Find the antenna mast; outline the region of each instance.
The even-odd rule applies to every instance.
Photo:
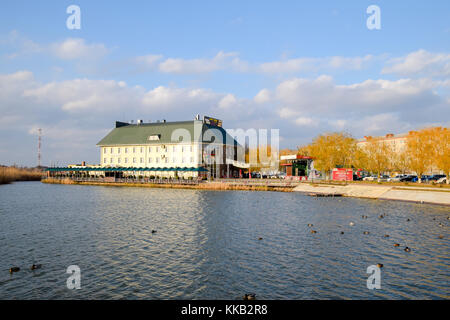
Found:
[[[40,128],[38,128],[38,167],[41,167],[41,139],[42,129]]]

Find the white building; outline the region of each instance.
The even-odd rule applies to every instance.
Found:
[[[238,164],[244,161],[244,152],[242,146],[221,127],[222,121],[206,117],[201,121],[197,116],[196,120],[190,121],[169,122],[163,121],[145,123],[140,120],[135,124],[120,122],[116,122],[116,127],[96,145],[100,147],[100,159],[102,167],[145,168],[142,175],[171,176],[197,176],[201,170],[206,170],[214,177],[231,177],[239,175]],[[165,170],[152,172],[151,168]]]
[[[357,146],[360,147],[364,147],[368,142],[372,140],[373,141],[382,142],[390,147],[396,153],[400,153],[406,150],[407,142],[407,138],[408,134],[407,133],[399,134],[394,134],[390,133],[383,136],[377,136],[373,137],[371,136],[364,136],[364,138],[360,139],[357,140]]]

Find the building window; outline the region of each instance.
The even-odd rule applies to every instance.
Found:
[[[136,149],[137,148],[133,147],[133,153],[136,153]]]
[[[149,152],[152,152],[152,147],[149,147]]]
[[[151,163],[152,163],[152,160],[154,159],[150,158],[149,158],[148,162]]]
[[[159,146],[158,148],[157,146],[155,152],[157,152],[158,154],[159,150]]]
[[[107,148],[104,148],[104,154],[108,153],[107,152]]]
[[[158,158],[155,158],[156,163],[157,163],[161,162],[158,160],[161,160],[157,157]]]
[[[176,163],[176,158],[174,156],[172,159],[172,163]]]
[[[104,159],[104,163],[106,164],[107,163],[107,159],[105,157]]]
[[[124,152],[127,153],[128,152],[128,148],[125,148]]]
[[[133,158],[133,163],[136,163],[136,158]]]
[[[173,146],[173,152],[176,152],[176,146]]]
[[[143,153],[143,147],[140,147],[140,153]]]
[[[113,152],[113,148],[110,148],[110,152],[112,155]]]
[[[124,160],[125,164],[126,163],[128,162],[126,157]]]
[[[118,157],[118,163],[122,162],[121,161],[120,157],[119,159]]]
[[[119,147],[118,150],[119,155],[121,150]]]
[[[111,165],[113,162],[113,158],[111,158],[110,161]]]
[[[166,156],[165,161],[166,164],[167,162],[168,164],[169,160]]]
[[[142,162],[143,164],[144,160],[141,156],[140,161],[141,164]]]
[[[182,163],[185,163],[186,161],[185,162],[186,158],[184,157],[182,157]]]
[[[194,157],[190,157],[190,162],[193,163],[194,161]]]

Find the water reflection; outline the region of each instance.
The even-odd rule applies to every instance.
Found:
[[[49,299],[88,298],[93,299],[233,299],[254,291],[260,299],[360,299],[449,298],[449,273],[448,207],[346,198],[338,199],[312,198],[296,193],[209,191],[49,185],[31,182],[0,186],[0,271],[0,298]],[[381,290],[366,289],[367,266],[383,262]],[[72,264],[80,265],[82,273],[82,290],[67,290],[65,269]],[[7,271],[12,264],[23,267],[20,272],[11,276]],[[32,272],[28,269],[34,262],[43,264],[43,268]],[[316,234],[311,234],[308,224],[312,224]],[[413,249],[408,253],[403,251],[405,245]]]

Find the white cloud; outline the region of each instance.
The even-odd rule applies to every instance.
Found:
[[[314,71],[339,69],[352,70],[360,70],[368,64],[375,58],[371,55],[367,55],[362,57],[348,57],[336,56],[320,58],[304,58],[306,57],[262,63],[258,67],[258,71],[265,73],[286,73],[307,72]]]
[[[27,137],[34,134],[36,128],[43,128],[45,154],[43,163],[48,164],[59,161],[60,165],[85,160],[98,163],[98,152],[95,145],[113,126],[115,120],[146,119],[167,119],[171,121],[193,119],[196,113],[222,116],[226,113],[217,113],[218,105],[225,94],[201,88],[181,88],[160,86],[149,90],[139,86],[130,87],[124,81],[80,79],[42,83],[37,82],[30,71],[21,71],[11,74],[0,74],[0,95],[1,131],[9,133],[0,140],[0,149],[11,150],[6,154],[0,153],[0,163],[15,163],[34,164],[35,138]]]
[[[146,108],[150,107],[160,111],[161,113],[168,112],[175,110],[185,111],[188,112],[193,109],[199,110],[203,110],[212,104],[216,104],[222,95],[213,92],[205,89],[196,89],[176,88],[160,86],[145,93],[142,99],[143,106]]]
[[[307,71],[311,70],[312,65],[315,63],[316,59],[306,58],[299,58],[295,59],[291,59],[283,61],[266,62],[259,65],[258,68],[261,72],[266,73],[285,73],[296,72]]]
[[[438,84],[428,79],[411,80],[413,79],[401,79],[396,81],[384,80],[368,80],[358,83],[347,85],[339,85],[335,84],[333,78],[329,76],[321,76],[315,79],[308,79],[296,78],[285,81],[278,85],[276,92],[277,99],[281,102],[283,112],[286,113],[286,107],[293,113],[300,115],[304,112],[310,112],[321,113],[330,115],[345,112],[370,113],[396,109],[408,108],[410,109],[422,107],[421,103],[426,99],[429,103],[438,98],[432,90]]]
[[[328,66],[332,68],[341,68],[353,70],[358,70],[362,69],[365,65],[374,59],[375,58],[371,55],[367,55],[363,57],[347,57],[337,56],[331,57],[325,60],[324,63],[324,67]]]
[[[298,125],[303,126],[316,126],[318,125],[318,121],[313,119],[314,118],[306,117],[299,117],[295,119],[295,123]]]
[[[270,101],[272,97],[271,96],[271,92],[267,89],[262,89],[262,90],[258,92],[258,94],[254,97],[254,101],[259,104],[261,104],[266,103]]]
[[[61,42],[51,44],[49,48],[51,53],[60,59],[66,60],[70,60],[85,59],[94,60],[102,57],[106,55],[109,51],[104,44],[99,43],[87,44],[85,40],[80,38],[69,38]]]
[[[135,59],[135,61],[140,65],[142,65],[147,68],[152,68],[156,67],[158,63],[163,57],[163,55],[156,55],[148,54],[150,55],[140,56]]]
[[[103,116],[114,118],[123,113],[143,116],[157,114],[169,116],[171,112],[176,119],[180,115],[189,114],[189,119],[196,113],[210,111],[219,105],[223,98],[228,95],[201,88],[183,88],[159,86],[149,90],[139,86],[130,87],[124,81],[106,80],[77,79],[62,81],[55,81],[42,84],[35,81],[32,73],[27,71],[21,71],[16,73],[5,75],[0,75],[0,96],[4,103],[0,107],[0,111],[9,111],[19,113],[32,111],[33,115],[45,114],[50,111],[56,117],[64,118],[74,116],[81,118],[89,118]],[[13,111],[9,102],[16,103],[18,107]]]
[[[432,53],[422,49],[411,53],[403,57],[391,59],[388,63],[388,66],[384,67],[382,71],[383,74],[388,74],[392,73],[405,76],[417,75],[434,76],[450,76],[450,54],[440,53]]]
[[[216,56],[210,59],[191,59],[169,58],[159,64],[159,71],[166,73],[190,74],[203,73],[207,73],[225,69],[234,65],[238,65],[239,59],[237,58],[238,54],[234,52],[227,53],[220,51]]]
[[[332,130],[346,130],[357,136],[361,136],[365,134],[381,134],[393,131],[400,132],[416,128],[424,123],[431,123],[443,125],[450,125],[450,102],[445,95],[445,81],[433,81],[429,79],[402,79],[394,81],[386,80],[368,80],[358,83],[343,85],[336,84],[331,76],[321,76],[314,79],[307,79],[295,78],[280,83],[276,89],[275,97],[279,117],[300,128],[304,127],[315,128],[317,133]]]
[[[220,100],[218,106],[222,109],[228,109],[233,107],[236,106],[237,102],[238,102],[236,98],[233,94],[228,94]]]
[[[127,105],[133,104],[138,105],[139,95],[142,97],[144,90],[138,87],[131,88],[126,86],[125,82],[119,82],[112,80],[99,80],[76,79],[59,82],[51,82],[32,89],[23,90],[23,96],[31,98],[36,103],[43,105],[51,106],[70,113],[83,112],[95,113],[102,112],[113,112],[119,110]]]
[[[369,80],[351,84],[337,84],[331,76],[321,76],[313,79],[295,78],[281,82],[274,90],[264,89],[251,99],[241,98],[232,93],[222,93],[203,88],[183,88],[171,86],[158,86],[149,90],[139,86],[129,86],[124,81],[108,80],[76,79],[43,83],[37,82],[30,71],[21,71],[11,74],[0,74],[0,94],[1,130],[14,130],[28,135],[29,130],[38,127],[44,128],[47,133],[46,146],[52,145],[52,156],[70,161],[82,154],[87,154],[87,160],[97,161],[98,154],[95,144],[112,126],[115,120],[146,119],[166,119],[170,121],[192,119],[196,113],[221,118],[227,128],[279,128],[284,141],[294,145],[308,141],[318,133],[333,130],[346,130],[357,137],[367,134],[383,134],[394,131],[400,132],[431,123],[445,125],[450,125],[450,100],[448,93],[447,81],[434,81],[429,79]],[[17,147],[24,138],[14,137],[0,140],[1,149],[11,148],[11,153],[21,154]],[[72,140],[76,146],[72,151],[63,146]],[[67,134],[61,133],[67,129]]]
[[[32,54],[40,53],[44,51],[44,47],[33,41],[20,34],[17,30],[13,30],[5,36],[0,37],[0,44],[14,50],[14,52],[5,55],[7,58],[12,59],[16,58],[20,56],[24,56]]]

